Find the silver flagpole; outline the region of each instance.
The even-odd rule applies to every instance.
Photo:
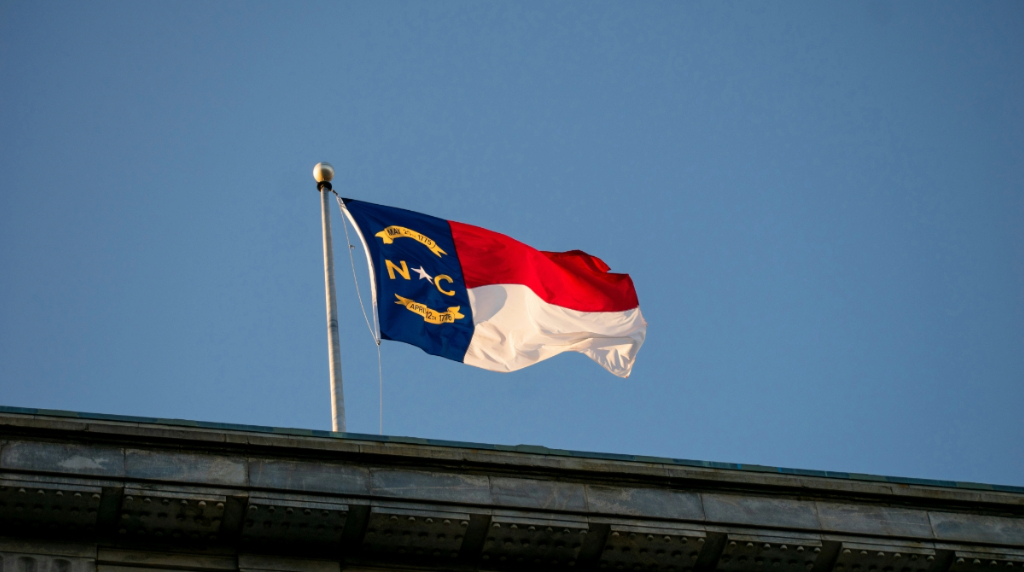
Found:
[[[346,432],[346,423],[341,367],[340,346],[334,272],[334,263],[331,228],[329,195],[332,190],[331,181],[334,175],[333,167],[329,163],[321,162],[316,165],[313,172],[321,198],[321,209],[326,295],[326,300],[329,352],[330,380],[332,399],[332,430],[336,432]]]

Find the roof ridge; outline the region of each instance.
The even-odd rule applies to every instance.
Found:
[[[927,486],[1024,494],[1024,486],[999,485],[969,482],[890,476],[778,467],[750,464],[732,463],[623,454],[579,451],[555,449],[537,445],[504,445],[397,436],[391,436],[295,428],[281,428],[266,426],[120,415],[18,407],[0,405],[0,413],[4,413],[158,425],[163,425],[299,436],[369,441],[456,448],[467,448],[540,455],[696,467],[713,469],[768,473],[893,484]]]

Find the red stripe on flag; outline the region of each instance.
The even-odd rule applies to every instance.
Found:
[[[587,312],[620,312],[638,307],[638,300],[631,278],[626,274],[607,273],[608,267],[602,260],[577,250],[560,253],[539,251],[502,234],[471,225],[450,221],[453,238],[467,288],[498,284],[519,284],[527,286],[545,302],[573,310]]]

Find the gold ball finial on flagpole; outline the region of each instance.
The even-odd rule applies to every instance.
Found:
[[[326,162],[321,162],[316,164],[313,170],[313,176],[318,183],[329,182],[333,179],[334,174],[334,170],[331,164]]]

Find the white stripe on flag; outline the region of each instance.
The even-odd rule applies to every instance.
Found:
[[[482,286],[468,290],[475,328],[474,334],[464,359],[464,363],[492,371],[505,372],[515,371],[567,351],[583,353],[613,374],[623,378],[628,377],[637,354],[644,340],[647,324],[638,308],[620,312],[582,312],[547,303],[526,286],[505,284]]]

